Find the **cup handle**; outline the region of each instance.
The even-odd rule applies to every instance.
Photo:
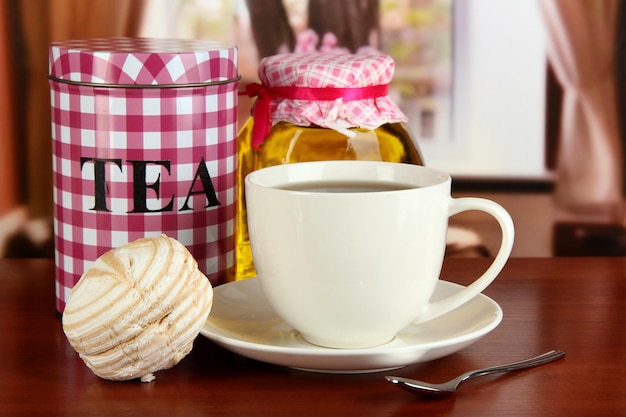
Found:
[[[417,323],[428,321],[444,314],[462,305],[483,291],[497,276],[503,268],[509,257],[513,246],[514,238],[514,227],[512,219],[507,211],[501,206],[493,201],[481,198],[469,197],[462,198],[451,198],[449,206],[449,217],[464,211],[475,210],[486,212],[494,217],[498,222],[501,229],[502,235],[500,247],[494,260],[486,271],[476,280],[471,284],[462,290],[441,300],[428,304],[417,319]]]

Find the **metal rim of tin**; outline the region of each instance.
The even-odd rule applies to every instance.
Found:
[[[92,87],[115,88],[135,88],[139,89],[152,88],[156,89],[161,88],[187,88],[212,86],[232,83],[240,81],[242,77],[239,73],[238,77],[225,80],[206,82],[179,84],[116,84],[98,83],[67,80],[48,75],[48,79],[52,81],[67,84]]]

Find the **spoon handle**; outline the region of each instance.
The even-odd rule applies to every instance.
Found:
[[[459,385],[472,378],[494,373],[514,371],[538,366],[561,358],[565,356],[564,352],[556,350],[552,350],[541,355],[516,362],[474,370],[464,373],[453,379],[443,383],[434,384],[412,379],[390,376],[384,377],[389,381],[413,393],[442,396],[443,395],[449,395],[456,391]]]
[[[537,366],[559,359],[565,356],[565,352],[556,350],[552,350],[541,355],[520,361],[510,363],[476,370],[467,372],[464,376],[463,380],[474,377],[495,373],[513,371]]]

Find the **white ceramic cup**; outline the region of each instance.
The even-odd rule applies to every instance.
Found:
[[[496,202],[479,198],[451,198],[451,178],[447,173],[421,166],[396,163],[356,161],[325,161],[279,165],[258,170],[246,176],[245,189],[251,247],[258,278],[269,303],[280,317],[299,332],[305,340],[316,345],[335,348],[363,348],[381,345],[391,341],[400,330],[410,323],[428,321],[464,304],[482,291],[493,281],[504,266],[510,254],[514,238],[514,227],[510,215]],[[468,210],[479,210],[490,214],[498,221],[502,232],[500,248],[489,268],[469,286],[448,298],[434,302],[429,301],[438,281],[444,257],[449,216]],[[396,190],[359,192],[345,191],[294,190],[285,188],[314,186],[318,183],[366,183],[384,188],[389,184],[402,187]]]

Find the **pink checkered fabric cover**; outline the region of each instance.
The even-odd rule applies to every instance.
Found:
[[[259,77],[262,83],[269,87],[313,87],[317,88],[336,87],[363,87],[389,84],[393,76],[395,64],[391,57],[381,54],[356,54],[313,52],[282,54],[267,57],[260,62]],[[374,129],[386,123],[406,122],[407,118],[389,96],[350,101],[339,99],[331,101],[296,100],[280,98],[273,98],[270,107],[272,125],[284,120],[302,126],[316,125],[341,131],[350,127],[359,127]]]
[[[236,172],[237,94],[236,49],[229,47],[185,51],[182,43],[177,54],[174,42],[113,39],[108,48],[105,40],[77,41],[51,45],[51,85],[53,177],[57,309],[62,312],[72,287],[94,260],[108,250],[141,237],[167,234],[185,244],[214,285],[224,282],[234,265],[234,226],[236,199]],[[162,52],[162,44],[167,44],[172,51]],[[77,49],[75,45],[82,45],[95,50]]]

